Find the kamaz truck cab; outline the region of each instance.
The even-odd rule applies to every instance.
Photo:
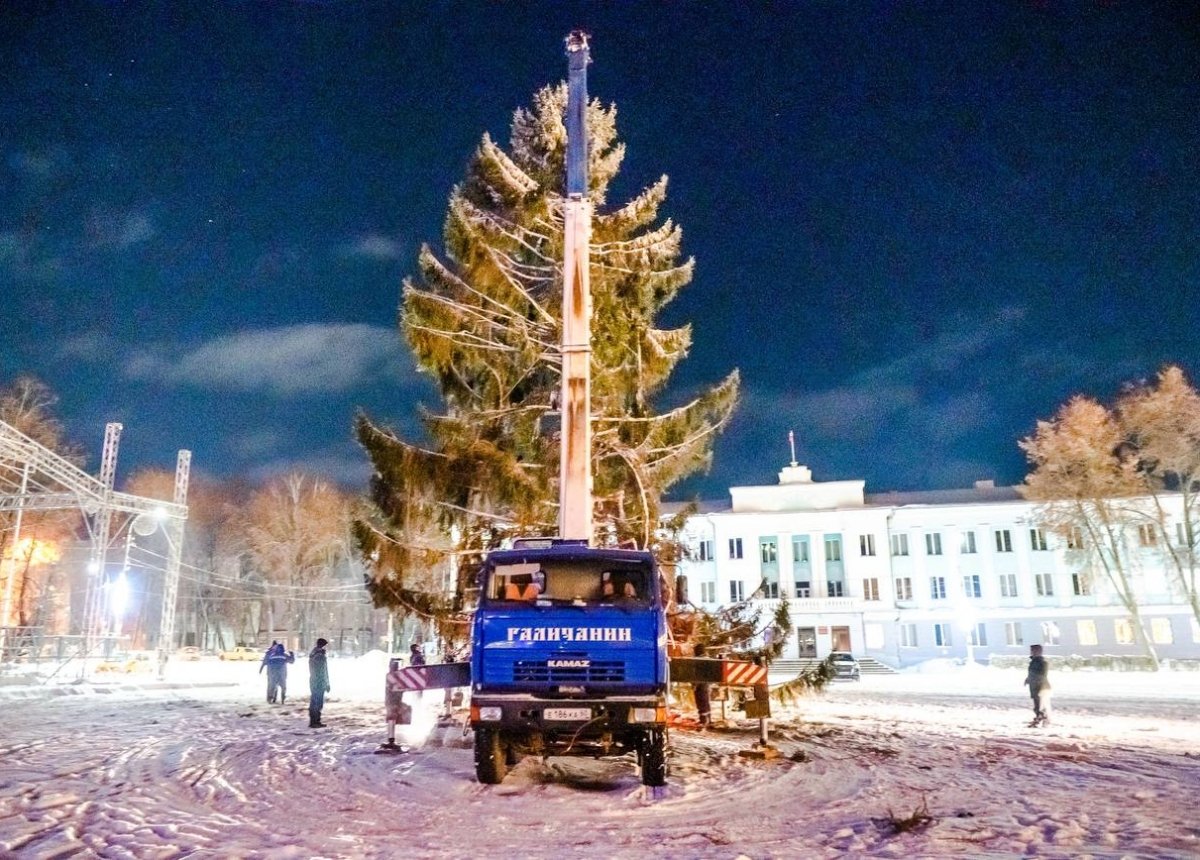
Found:
[[[579,755],[602,756],[636,753],[644,785],[664,785],[666,777],[666,702],[668,681],[667,630],[663,593],[655,561],[649,552],[588,547],[584,541],[520,540],[514,549],[490,552],[479,574],[479,602],[473,618],[471,668],[471,724],[475,731],[475,769],[480,783],[496,784],[523,755]]]

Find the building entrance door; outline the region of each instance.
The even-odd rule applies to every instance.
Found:
[[[837,651],[851,651],[850,627],[846,626],[831,626],[832,650]]]
[[[815,628],[809,627],[797,628],[798,649],[799,651],[798,657],[805,658],[816,657],[817,653],[816,644],[816,633]]]

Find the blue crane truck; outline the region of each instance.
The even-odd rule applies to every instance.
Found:
[[[481,783],[496,785],[524,755],[618,755],[635,752],[644,785],[665,785],[666,767],[668,662],[666,610],[657,567],[650,552],[590,547],[583,541],[547,539],[518,541],[515,548],[490,552],[479,573],[479,601],[473,617],[470,672],[471,696],[470,721],[475,733],[476,776]]]

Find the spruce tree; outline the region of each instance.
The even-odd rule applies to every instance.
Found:
[[[404,282],[400,326],[421,370],[431,376],[444,402],[441,410],[421,410],[427,441],[409,441],[360,413],[355,430],[373,465],[370,504],[355,526],[360,547],[376,568],[370,585],[377,603],[435,618],[449,609],[436,594],[436,574],[450,553],[462,557],[492,548],[511,535],[554,535],[557,527],[560,359],[567,87],[562,84],[538,91],[530,108],[515,111],[507,151],[485,134],[461,182],[450,194],[442,254],[422,246],[416,274]],[[681,229],[669,220],[658,222],[668,183],[665,175],[621,207],[607,207],[608,186],[621,165],[625,146],[616,139],[616,107],[588,104],[590,198],[595,211],[591,244],[593,469],[596,543],[654,548],[662,494],[681,479],[709,467],[713,441],[733,413],[739,391],[737,370],[686,404],[658,413],[652,404],[691,345],[691,328],[663,329],[654,325],[658,314],[693,277],[694,260],[680,260]]]

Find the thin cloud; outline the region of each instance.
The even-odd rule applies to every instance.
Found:
[[[395,260],[400,258],[403,252],[403,246],[398,242],[386,236],[376,233],[371,233],[358,238],[346,251],[347,256],[360,257],[376,260]]]
[[[345,392],[379,377],[403,378],[406,354],[395,329],[361,324],[311,324],[242,332],[217,338],[175,355],[166,347],[138,353],[125,362],[124,373],[131,379],[222,391],[261,392],[282,396]]]
[[[156,230],[148,214],[138,210],[118,210],[106,207],[98,207],[90,213],[87,223],[87,233],[90,243],[95,247],[106,247],[121,250],[146,242],[154,237]]]

